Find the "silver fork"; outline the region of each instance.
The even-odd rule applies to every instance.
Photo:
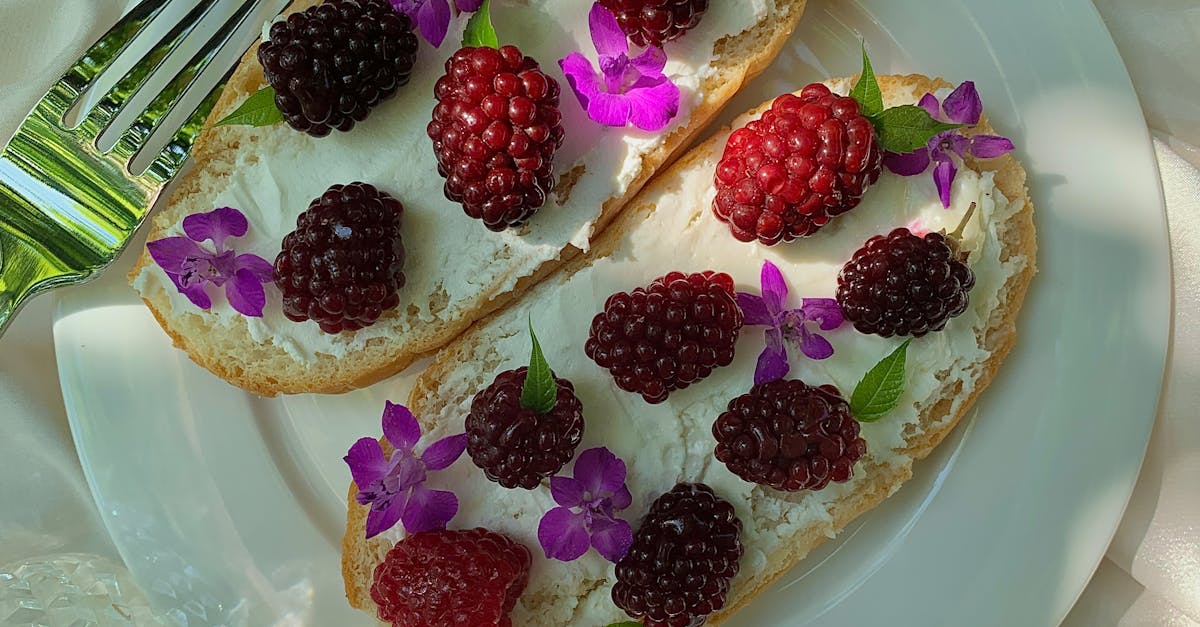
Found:
[[[179,172],[230,74],[225,74],[141,174],[132,174],[131,164],[219,52],[231,40],[259,0],[245,0],[125,130],[111,149],[101,150],[96,143],[130,101],[219,1],[201,0],[183,20],[167,32],[96,104],[77,127],[69,128],[63,120],[94,82],[163,10],[170,0],[144,0],[94,44],[34,107],[0,157],[0,336],[25,301],[33,296],[56,287],[84,282],[106,268],[126,246],[167,183]]]

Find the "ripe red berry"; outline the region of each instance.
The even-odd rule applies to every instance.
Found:
[[[519,487],[530,490],[561,469],[572,457],[582,438],[584,427],[582,406],[570,382],[556,377],[557,399],[553,408],[543,415],[521,406],[520,400],[528,368],[502,372],[493,383],[475,396],[465,423],[468,439],[467,452],[478,467],[484,470],[487,477],[507,488]]]
[[[786,491],[820,490],[831,482],[846,482],[852,477],[854,464],[866,453],[866,441],[859,436],[861,426],[850,414],[849,406],[835,387],[830,385],[812,387],[798,380],[780,380],[754,386],[751,391],[730,401],[727,408],[714,423],[712,430],[717,443],[715,456],[735,474],[747,481]]]
[[[553,187],[553,157],[565,138],[559,108],[560,87],[556,80],[541,71],[538,63],[512,45],[497,49],[487,47],[459,49],[446,63],[446,73],[435,85],[436,106],[426,132],[433,141],[439,172],[446,180],[444,191],[448,199],[462,204],[467,215],[482,220],[487,228],[497,232],[524,223],[542,206]]]
[[[438,625],[451,625],[467,627],[512,627],[509,615],[528,582],[531,555],[527,548],[503,535],[481,528],[468,530],[437,531],[411,535],[398,542],[375,569],[370,594],[377,606],[379,618],[395,627],[428,627]]]
[[[920,337],[928,333],[942,331],[949,320],[964,313],[969,303],[969,292],[975,284],[975,276],[966,262],[968,254],[959,252],[954,241],[939,233],[931,233],[918,237],[905,228],[897,228],[886,236],[875,236],[866,242],[843,267],[839,275],[836,298],[846,318],[862,333],[872,333],[886,337],[896,335]]]
[[[281,250],[274,263],[274,282],[282,293],[284,315],[294,321],[315,320],[326,334],[359,329],[375,323],[383,312],[397,307],[400,302],[398,291],[405,283],[404,267],[405,253],[400,232],[402,203],[365,182],[332,186],[297,217],[295,230],[284,237]]]
[[[709,0],[600,0],[600,4],[614,13],[621,28],[635,45],[643,47],[652,46],[660,47],[666,42],[679,38],[685,33],[698,25],[709,5]]]
[[[867,188],[877,180],[881,172],[882,155],[874,127],[861,113],[857,101],[837,95],[821,84],[810,84],[799,95],[785,94],[777,98],[763,116],[732,133],[716,170],[715,181],[717,193],[713,206],[715,217],[728,224],[735,238],[746,243],[756,239],[767,245],[811,235],[835,217],[857,207]]]
[[[675,271],[629,293],[619,292],[609,297],[602,312],[594,317],[585,347],[586,354],[600,366],[609,369],[620,389],[641,394],[648,403],[663,402],[672,390],[681,389],[708,376],[714,368],[728,365],[733,359],[736,340],[743,323],[743,315],[735,300],[733,280],[729,275],[708,271],[687,275]]]

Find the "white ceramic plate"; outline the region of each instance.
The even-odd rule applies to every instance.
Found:
[[[1018,346],[968,422],[932,458],[918,465],[912,482],[798,567],[733,621],[736,625],[1051,625],[1059,622],[1084,586],[1107,546],[1136,478],[1154,415],[1169,331],[1169,265],[1164,213],[1151,147],[1129,79],[1100,18],[1087,0],[961,1],[813,0],[795,37],[771,68],[729,106],[729,117],[786,90],[823,77],[851,74],[858,69],[859,33],[867,39],[878,72],[925,72],[979,83],[995,126],[1014,138],[1031,177],[1039,236],[1041,269],[1021,317]],[[110,277],[61,296],[55,333],[61,379],[79,454],[105,522],[131,571],[157,605],[188,625],[370,625],[369,618],[348,608],[342,594],[338,555],[349,475],[340,457],[357,437],[376,434],[382,400],[407,398],[405,376],[344,396],[262,400],[228,387],[175,351],[116,271]]]

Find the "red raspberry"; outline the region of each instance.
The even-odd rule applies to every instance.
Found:
[[[672,390],[681,389],[708,376],[714,368],[731,364],[738,334],[743,324],[743,315],[735,300],[733,280],[729,275],[707,271],[688,275],[675,271],[656,280],[648,287],[639,287],[631,293],[619,292],[609,297],[602,312],[594,317],[585,347],[586,354],[600,366],[609,369],[620,389],[641,394],[648,403],[662,403]]]
[[[377,606],[379,619],[398,627],[458,626],[463,627],[512,627],[509,615],[528,583],[531,555],[527,548],[503,535],[481,528],[467,530],[437,531],[411,535],[395,544],[375,570],[370,596]]]
[[[427,132],[433,143],[440,173],[446,180],[444,191],[449,200],[461,203],[468,216],[482,220],[487,228],[496,232],[524,223],[542,206],[553,187],[553,157],[565,138],[559,108],[560,87],[556,80],[541,71],[537,62],[512,45],[497,49],[487,47],[459,49],[446,63],[446,73],[435,85],[436,104]]]
[[[785,94],[777,98],[763,116],[732,133],[716,170],[715,183],[717,191],[713,209],[718,219],[729,224],[734,237],[745,243],[757,239],[767,245],[811,235],[835,217],[857,207],[867,188],[877,180],[881,172],[881,150],[872,123],[861,114],[858,103],[851,98],[834,95],[823,84],[810,84],[799,95]]]
[[[709,0],[600,0],[600,4],[614,13],[621,28],[635,44],[642,47],[653,46],[661,47],[664,43],[678,38],[699,24],[700,20],[708,8]]]
[[[521,406],[520,400],[528,369],[528,367],[502,372],[493,383],[474,397],[465,425],[468,438],[467,452],[478,467],[484,470],[487,477],[507,488],[519,487],[531,490],[537,487],[541,481],[557,472],[571,459],[582,438],[584,423],[582,406],[569,381],[555,377],[557,388],[557,401],[549,412],[541,414]]]
[[[403,204],[366,183],[332,186],[297,217],[295,230],[283,238],[281,251],[274,262],[274,281],[282,293],[284,315],[294,321],[315,320],[326,334],[355,330],[374,324],[383,312],[397,307],[400,302],[398,291],[405,283],[404,269],[405,253],[400,232]]]
[[[872,333],[885,337],[896,335],[920,337],[928,333],[943,330],[948,320],[964,313],[969,303],[969,291],[974,287],[975,277],[967,262],[967,252],[960,253],[954,241],[939,233],[931,233],[918,237],[905,228],[897,228],[887,235],[873,237],[844,265],[839,275],[836,298],[846,318],[862,333]]]
[[[613,602],[629,615],[639,619],[648,627],[696,627],[704,623],[708,615],[724,607],[731,579],[737,574],[744,549],[740,539],[741,524],[731,504],[715,494],[706,484],[681,483],[654,501],[635,534],[631,549],[616,565],[616,582],[612,591]]]
[[[735,474],[747,481],[786,491],[821,490],[831,481],[841,483],[852,478],[854,464],[866,453],[866,441],[859,436],[860,426],[850,413],[849,406],[834,386],[811,387],[798,380],[779,380],[753,387],[750,392],[732,400],[713,425],[713,434],[717,441],[715,456]]]

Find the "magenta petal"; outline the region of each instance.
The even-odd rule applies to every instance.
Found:
[[[923,172],[930,166],[930,151],[926,146],[915,151],[901,154],[888,152],[884,154],[883,164],[889,171],[901,176],[913,176]]]
[[[401,519],[401,515],[405,505],[404,500],[400,494],[378,507],[373,506],[368,513],[365,524],[365,537],[369,539],[391,528]]]
[[[941,106],[937,98],[931,93],[926,93],[919,102],[918,105],[923,108],[935,119],[939,119],[941,114]]]
[[[246,269],[241,269],[235,273],[233,279],[225,283],[225,291],[227,299],[234,310],[248,317],[262,317],[266,299],[264,288],[262,283],[254,273]]]
[[[942,106],[950,122],[969,125],[974,125],[979,122],[983,109],[981,100],[973,81],[964,81],[943,101]]]
[[[248,222],[244,214],[236,209],[228,207],[222,207],[206,213],[193,214],[185,217],[182,223],[183,228],[188,237],[198,242],[211,239],[217,251],[222,251],[224,242],[227,237],[239,237],[245,235],[248,229]]]
[[[933,176],[943,207],[949,208],[951,204],[951,190],[957,169],[950,158],[946,158],[943,160],[939,160],[933,171]]]
[[[558,62],[570,85],[582,107],[587,110],[590,102],[600,90],[600,77],[587,59],[578,52],[573,52]]]
[[[455,0],[455,5],[460,11],[467,12],[472,12],[476,11],[481,7],[483,0]]]
[[[586,489],[581,482],[573,478],[558,476],[550,477],[550,487],[552,497],[557,504],[564,507],[575,507],[584,505]]]
[[[204,289],[204,282],[198,283],[185,287],[179,284],[177,275],[169,275],[181,292],[195,305],[199,308],[205,310],[211,309],[212,303],[211,298]]]
[[[786,376],[790,369],[784,345],[782,331],[776,327],[766,330],[767,345],[759,356],[754,377],[754,383],[758,385],[767,383],[781,379]]]
[[[385,401],[385,408],[382,418],[382,427],[385,438],[398,450],[410,451],[420,438],[421,434],[420,425],[410,410],[404,406]]]
[[[447,33],[451,16],[450,7],[446,0],[426,0],[417,12],[416,20],[418,29],[422,36],[435,47],[439,47]]]
[[[768,310],[773,317],[784,310],[789,292],[787,284],[779,268],[769,260],[764,260],[760,273],[760,280],[762,296]]]
[[[410,533],[419,533],[443,529],[450,520],[456,515],[458,508],[457,496],[452,492],[429,489],[420,484],[412,488],[411,494],[403,510],[401,517],[405,530]]]
[[[627,95],[615,95],[602,91],[597,91],[590,99],[587,105],[587,111],[590,118],[599,123],[607,126],[622,127],[629,123],[631,115],[631,103]]]
[[[801,312],[805,320],[818,321],[821,329],[826,331],[836,329],[844,323],[844,315],[836,299],[822,298],[806,298],[802,300]]]
[[[186,260],[209,257],[213,257],[213,254],[203,249],[194,241],[186,237],[176,236],[148,242],[146,246],[151,257],[159,267],[169,274],[179,274],[183,272],[183,265]]]
[[[629,523],[621,519],[612,519],[604,517],[593,517],[590,532],[592,545],[602,557],[610,562],[615,563],[625,556],[633,542],[633,532]]]
[[[630,110],[628,118],[637,128],[650,132],[658,131],[666,127],[678,113],[680,98],[680,90],[675,84],[664,78],[662,82],[652,87],[632,88],[625,94]]]
[[[616,56],[628,54],[629,49],[626,34],[622,31],[616,18],[613,13],[598,2],[595,2],[589,13],[589,25],[592,41],[598,53],[603,56]]]
[[[353,480],[360,490],[388,473],[390,465],[378,441],[372,438],[361,438],[352,445],[343,459],[347,464],[351,473]]]
[[[1015,147],[1011,140],[1004,137],[992,135],[977,135],[972,137],[969,151],[974,157],[986,159],[998,157],[1013,151]]]
[[[821,335],[812,332],[802,325],[800,329],[801,343],[800,348],[802,353],[810,359],[819,360],[826,359],[834,354],[834,350],[831,344]]]
[[[548,511],[541,519],[538,529],[538,538],[546,557],[563,561],[572,561],[586,553],[589,547],[589,539],[585,524],[585,519],[582,513],[577,514],[564,507],[557,507]]]
[[[651,46],[642,53],[633,59],[630,64],[643,76],[654,78],[661,77],[667,61],[667,56],[661,48]]]
[[[619,490],[615,491],[609,499],[609,503],[613,509],[618,511],[626,509],[631,505],[632,501],[631,493],[626,485],[623,484]]]
[[[429,446],[420,458],[428,470],[441,470],[453,464],[463,453],[467,444],[467,436],[465,433],[446,437]]]
[[[243,254],[237,256],[235,260],[235,268],[239,270],[244,269],[250,271],[262,283],[268,283],[273,282],[273,278],[274,272],[272,263],[257,255],[251,254]]]
[[[774,325],[775,321],[773,315],[768,309],[765,300],[760,296],[739,291],[736,295],[737,302],[739,307],[742,311],[744,318],[744,324],[749,325]]]
[[[580,454],[576,460],[573,471],[574,477],[583,487],[586,493],[590,494],[592,498],[604,497],[612,495],[625,486],[626,474],[626,464],[605,447],[599,447],[586,450]]]

